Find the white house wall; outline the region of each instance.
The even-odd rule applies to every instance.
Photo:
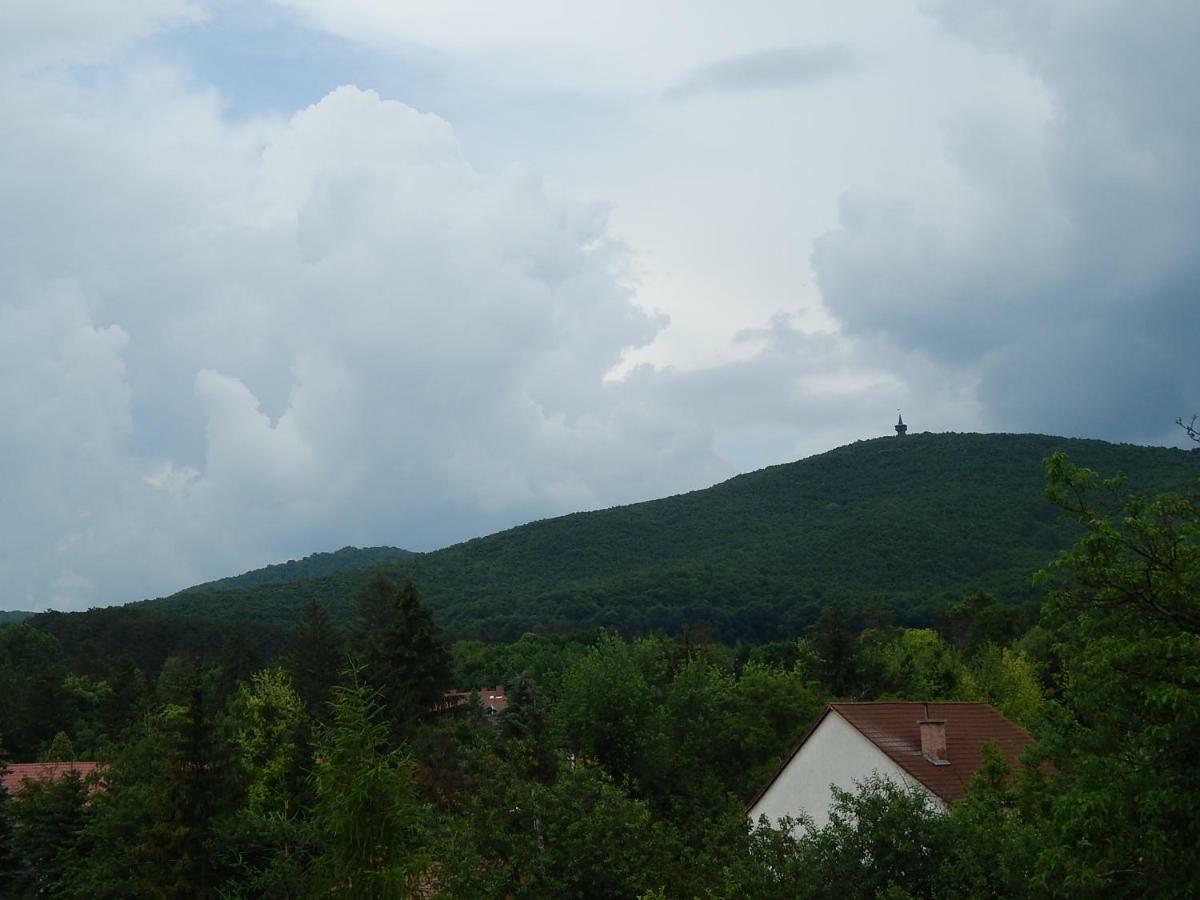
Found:
[[[831,709],[764,794],[749,811],[750,821],[755,822],[764,814],[774,826],[782,817],[798,817],[801,812],[807,813],[817,827],[823,827],[828,821],[832,795],[830,784],[850,791],[873,774],[888,778],[900,785],[917,787],[930,796],[939,807],[944,808],[943,802],[917,782],[835,711]]]

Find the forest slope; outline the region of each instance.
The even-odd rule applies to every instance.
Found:
[[[799,631],[831,600],[857,609],[886,600],[901,622],[926,622],[949,599],[982,589],[1012,603],[1032,600],[1031,574],[1071,541],[1073,532],[1044,498],[1042,460],[1057,448],[1105,475],[1124,473],[1134,489],[1150,492],[1194,484],[1200,475],[1200,455],[1186,451],[1036,435],[919,434],[854,443],[813,457],[739,476],[707,489],[653,501],[539,521],[436,551],[389,562],[380,567],[398,577],[411,576],[443,626],[455,637],[511,638],[530,628],[612,627],[634,633],[704,621],[726,639],[765,640]],[[283,623],[293,620],[307,598],[321,598],[335,619],[344,619],[366,570],[349,570],[311,579],[225,590],[215,583],[149,603],[163,612]]]

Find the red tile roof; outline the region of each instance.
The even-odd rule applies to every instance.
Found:
[[[1006,718],[990,704],[974,702],[878,702],[874,703],[833,703],[829,705],[902,768],[932,792],[949,803],[965,796],[968,782],[982,764],[982,748],[985,743],[994,743],[1010,766],[1016,764],[1020,754],[1034,742],[1028,732]],[[922,755],[919,719],[945,719],[946,748],[945,757],[950,765],[934,765]]]
[[[4,772],[0,780],[10,795],[16,795],[22,788],[25,780],[38,781],[56,780],[65,776],[72,771],[77,771],[84,779],[103,765],[94,761],[66,761],[64,762],[24,763],[10,764]]]
[[[753,808],[828,714],[834,710],[911,776],[944,801],[953,802],[965,796],[968,782],[982,763],[982,748],[985,743],[994,743],[1010,766],[1016,764],[1021,753],[1034,742],[1024,729],[1007,719],[991,705],[978,702],[938,702],[890,701],[886,702],[832,702],[794,745],[773,777],[750,802],[746,809]],[[945,720],[946,747],[945,758],[949,764],[935,765],[922,755],[919,721],[926,718]]]

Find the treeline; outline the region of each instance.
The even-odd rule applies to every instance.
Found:
[[[347,546],[336,551],[313,553],[300,559],[271,565],[235,576],[220,579],[193,587],[187,590],[202,592],[217,590],[248,588],[271,584],[290,583],[348,571],[375,568],[399,560],[410,558],[415,555],[412,551],[386,546],[360,548]]]
[[[6,745],[49,758],[97,757],[108,763],[98,790],[75,778],[27,788],[0,813],[0,893],[7,896],[320,897],[756,897],[1195,896],[1200,890],[1200,827],[1192,809],[1200,784],[1200,502],[1189,494],[1140,501],[1056,456],[1048,461],[1051,493],[1080,523],[1084,535],[1042,578],[1045,601],[1037,613],[969,594],[927,630],[896,625],[882,606],[854,615],[832,606],[800,639],[754,645],[717,643],[704,627],[630,640],[609,632],[587,641],[529,634],[507,645],[464,640],[447,648],[411,584],[373,577],[358,591],[347,629],[337,627],[320,603],[308,603],[277,664],[239,670],[244,663],[170,656],[157,675],[121,681],[85,676],[63,664],[42,672],[57,642],[26,624],[0,630],[0,701],[54,690],[70,693],[73,719],[59,736],[9,730],[12,706],[0,708]],[[748,824],[744,805],[828,698],[987,699],[1035,734],[1037,751],[1017,773],[992,756],[963,800],[945,816],[890,784],[870,781],[842,797],[829,826]],[[438,712],[444,689],[508,682],[510,706],[491,718],[478,707]]]

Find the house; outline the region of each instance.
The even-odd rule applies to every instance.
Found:
[[[0,776],[0,781],[10,796],[17,797],[27,781],[54,781],[64,777],[70,772],[75,771],[85,780],[103,765],[94,761],[64,761],[65,762],[18,763],[9,765]]]
[[[508,701],[504,685],[498,685],[493,688],[486,688],[475,691],[451,691],[444,693],[443,700],[440,710],[448,710],[465,706],[477,699],[487,716],[494,715],[504,711],[507,707]]]
[[[848,791],[874,774],[926,793],[941,810],[965,795],[968,782],[981,765],[983,744],[993,742],[1011,766],[1032,742],[1031,736],[988,704],[975,702],[901,702],[832,702],[793,747],[771,780],[750,803],[747,811],[752,823],[764,815],[774,825],[783,817],[810,816],[816,828],[827,824],[832,800],[831,784]]]

